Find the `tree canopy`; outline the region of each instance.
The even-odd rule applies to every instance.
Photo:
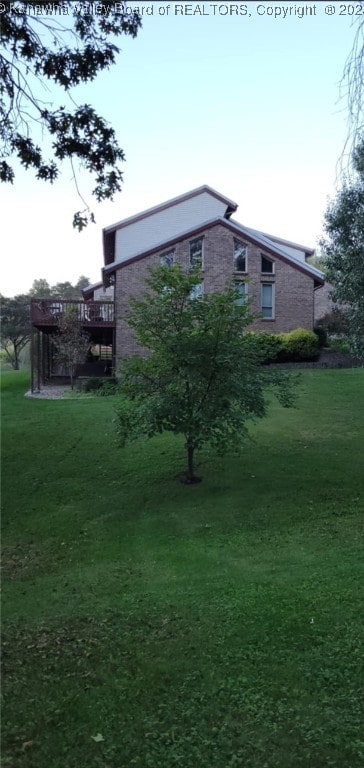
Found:
[[[353,154],[353,165],[355,172],[355,177],[340,190],[336,197],[329,205],[325,215],[325,222],[324,226],[326,237],[320,242],[326,254],[326,262],[327,278],[333,285],[333,299],[345,307],[353,349],[358,356],[362,357],[364,353],[364,137]]]
[[[20,353],[30,339],[31,332],[29,312],[29,295],[21,294],[11,298],[1,297],[1,311],[0,318],[1,346],[14,369],[19,369]]]
[[[348,118],[348,133],[341,157],[341,168],[347,170],[353,157],[355,149],[360,145],[362,135],[364,130],[363,111],[364,83],[364,14],[357,12],[354,17],[355,31],[353,43],[345,64],[342,77],[340,84],[341,97],[345,99]],[[364,0],[360,0],[356,5],[357,11],[359,8],[359,3],[364,6]],[[347,158],[349,161],[349,165],[344,162]]]
[[[68,300],[75,300],[83,298],[82,290],[91,284],[88,277],[81,275],[75,285],[68,281],[56,283],[54,286],[51,286],[46,279],[42,278],[34,280],[31,288],[29,292],[30,297],[53,297]]]
[[[77,307],[71,305],[67,305],[67,309],[63,312],[58,324],[58,332],[53,337],[53,342],[56,348],[56,359],[59,364],[64,366],[65,370],[70,377],[71,389],[73,389],[74,379],[77,366],[84,358],[90,346],[90,337],[83,329],[79,321]]]
[[[149,289],[141,300],[131,300],[127,321],[134,330],[137,342],[149,353],[144,357],[136,356],[124,361],[120,373],[120,385],[123,396],[118,409],[117,424],[121,443],[142,435],[150,437],[164,431],[184,435],[187,454],[187,468],[185,479],[190,483],[196,482],[194,459],[195,451],[207,442],[223,454],[229,450],[236,450],[247,436],[247,421],[263,417],[266,413],[268,389],[273,388],[282,404],[289,405],[292,397],[287,373],[260,364],[266,355],[265,345],[259,345],[257,335],[246,331],[252,320],[248,305],[242,301],[237,288],[229,285],[223,293],[210,293],[194,298],[194,289],[201,281],[200,272],[184,273],[178,264],[171,268],[159,267],[152,271],[147,283]]]
[[[51,297],[68,300],[83,300],[82,289],[88,286],[91,282],[82,274],[74,286],[68,281],[50,286],[47,280],[43,278],[34,280],[32,287],[28,294],[21,294],[11,298],[1,297],[1,309],[0,313],[1,327],[0,343],[8,360],[15,369],[19,369],[20,359],[20,354],[31,338],[30,307],[30,299],[37,297]]]
[[[0,136],[3,158],[0,162],[0,181],[14,183],[15,169],[11,158],[15,156],[24,168],[34,170],[37,179],[54,182],[59,175],[62,162],[69,159],[77,187],[75,162],[79,164],[93,176],[95,184],[93,194],[98,202],[112,198],[121,189],[122,177],[121,164],[125,158],[114,131],[105,118],[99,115],[90,104],[76,104],[70,92],[79,84],[93,81],[100,72],[115,64],[119,50],[116,43],[122,35],[136,36],[141,24],[140,14],[123,3],[103,2],[103,14],[93,13],[92,4],[83,3],[61,2],[62,13],[58,14],[55,4],[42,1],[36,3],[10,3],[1,16],[0,67]],[[75,212],[73,225],[80,230],[95,218],[87,205],[84,210]],[[54,103],[59,92],[67,97],[67,103]],[[53,85],[52,95],[47,101],[48,82]],[[50,139],[49,155],[44,136]]]

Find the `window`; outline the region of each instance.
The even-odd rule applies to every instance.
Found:
[[[261,307],[263,319],[274,319],[274,283],[262,283],[261,288]]]
[[[263,255],[261,255],[261,272],[267,274],[273,274],[274,272],[274,262],[270,259],[266,257]]]
[[[196,299],[200,298],[203,294],[203,284],[202,282],[192,287],[190,294],[190,299]]]
[[[247,252],[247,246],[242,242],[238,240],[234,239],[234,271],[242,272],[246,272]]]
[[[190,242],[190,268],[198,267],[203,270],[203,237],[197,239]]]
[[[160,257],[160,265],[167,268],[171,268],[173,266],[174,260],[174,252],[173,250],[168,252],[163,253]]]
[[[235,286],[238,290],[239,294],[239,298],[234,303],[238,306],[242,306],[244,305],[247,298],[247,288],[246,284],[242,281],[235,281]]]

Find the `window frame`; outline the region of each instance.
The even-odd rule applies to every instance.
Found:
[[[274,282],[261,282],[261,300],[260,302],[261,306],[262,320],[266,321],[270,321],[275,320],[275,286]],[[271,305],[263,305],[263,288],[270,287],[271,289]],[[263,316],[264,309],[271,309],[271,316]]]
[[[234,286],[238,288],[241,286],[244,286],[244,294],[239,296],[241,297],[235,301],[235,305],[238,306],[243,306],[247,303],[248,297],[248,283],[242,280],[235,280],[234,282]]]
[[[201,270],[205,269],[204,268],[204,238],[205,237],[201,236],[199,237],[189,241],[189,267],[191,270],[197,267]],[[191,254],[191,247],[196,243],[198,242],[201,241],[201,263],[199,264],[194,264],[192,263]]]
[[[269,257],[268,258],[265,254],[261,253],[261,274],[266,275],[274,275],[275,273],[275,261]],[[263,270],[263,259],[264,259],[272,265],[272,269],[271,271],[267,271]]]
[[[247,272],[248,252],[248,248],[247,244],[243,241],[239,239],[234,237],[233,240],[233,270],[235,273],[246,274]],[[244,269],[238,269],[236,263],[236,259],[239,258],[235,256],[236,247],[238,244],[244,247],[245,251],[244,258]]]

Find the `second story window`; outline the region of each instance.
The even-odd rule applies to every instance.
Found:
[[[262,254],[261,257],[261,272],[264,274],[273,274],[274,272],[274,262],[270,259],[266,257]]]
[[[167,268],[171,268],[173,266],[174,260],[174,250],[163,253],[160,257],[160,265]]]
[[[234,239],[234,272],[247,272],[247,248],[246,244],[239,240]]]
[[[194,240],[190,242],[190,254],[189,256],[190,268],[198,267],[203,270],[203,237]]]

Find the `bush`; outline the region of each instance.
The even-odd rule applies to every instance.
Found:
[[[326,328],[320,325],[316,325],[314,328],[314,332],[318,338],[319,347],[322,348],[326,346],[327,346],[327,332]]]
[[[92,377],[81,383],[79,387],[81,391],[88,392],[93,392],[99,396],[106,396],[115,394],[117,387],[117,382],[115,378]]]
[[[115,378],[107,378],[109,379],[104,379],[102,385],[94,392],[98,396],[103,397],[115,395],[118,391],[119,387],[118,383]]]
[[[290,332],[278,334],[283,346],[283,350],[278,355],[278,361],[285,362],[290,362],[313,361],[317,359],[319,355],[319,341],[317,335],[312,331],[303,328],[299,328]]]
[[[319,325],[325,329],[329,335],[346,335],[349,330],[349,326],[347,317],[347,313],[345,310],[335,307],[332,311],[327,313],[324,317],[320,318]]]
[[[81,387],[82,391],[87,392],[93,392],[97,390],[102,386],[103,382],[103,378],[99,377],[91,377],[85,381],[81,382]]]
[[[283,349],[283,342],[278,334],[261,332],[253,334],[258,346],[258,350],[261,357],[262,364],[268,364],[277,360],[279,354]]]

